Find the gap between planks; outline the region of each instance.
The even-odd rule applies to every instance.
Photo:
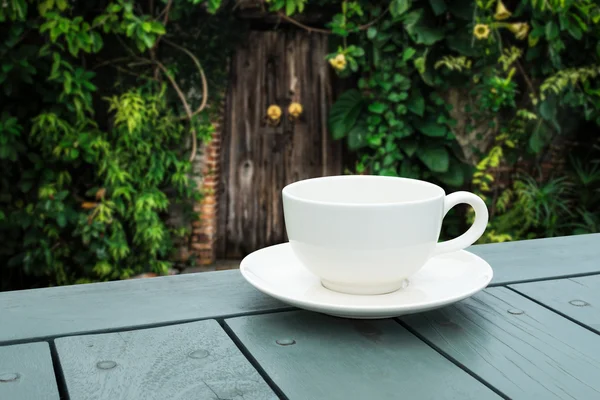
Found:
[[[489,284],[486,288],[495,287],[508,287],[508,285],[521,284],[546,281],[567,279],[574,278],[586,277],[591,276],[600,275],[600,272],[595,271],[593,272],[575,273],[562,276],[553,276],[541,278],[522,279],[511,281],[509,280],[495,283],[493,282]]]
[[[67,337],[124,332],[163,327],[209,320],[216,320],[221,325],[225,319],[266,314],[270,314],[284,312],[294,311],[298,309],[292,306],[283,308],[268,310],[259,310],[243,313],[237,313],[216,317],[211,317],[186,319],[175,321],[169,321],[138,325],[138,326],[108,329],[101,329],[82,332],[76,332],[65,334],[45,336],[23,339],[0,341],[0,347],[5,346],[19,344],[24,344],[44,341],[50,343],[56,339]]]
[[[500,391],[495,387],[476,374],[470,370],[464,365],[454,358],[442,350],[437,346],[428,340],[413,329],[407,324],[403,322],[397,317],[392,319],[408,331],[408,332],[416,337],[443,357],[475,379],[481,383],[489,389],[501,397],[506,400],[511,400],[509,397]]]
[[[244,345],[231,329],[225,322],[225,319],[218,319],[217,321],[226,334],[228,335],[230,339],[240,351],[245,358],[249,361],[252,366],[264,380],[271,389],[277,395],[280,400],[290,400],[271,378],[256,359]]]
[[[563,313],[556,309],[542,302],[523,293],[517,289],[512,287],[506,286],[506,288],[519,295],[527,299],[564,318],[591,332],[600,335],[600,332],[590,327],[568,315]],[[561,278],[564,279],[569,279],[567,278]]]
[[[49,344],[54,373],[55,378],[59,394],[60,400],[69,400],[70,398],[68,391],[68,389],[58,354],[54,340],[48,340],[47,343]]]

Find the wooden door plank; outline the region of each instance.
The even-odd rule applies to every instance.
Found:
[[[484,258],[494,268],[494,277],[490,285],[495,286],[524,282],[600,273],[600,234],[581,235],[529,240],[504,243],[472,246],[467,250]]]
[[[522,294],[589,328],[600,334],[600,275],[583,277],[512,285],[510,287]]]
[[[600,398],[600,336],[537,304],[506,288],[491,288],[456,305],[423,314],[400,318],[409,328],[458,363],[512,399],[545,399],[579,399],[583,400]]]
[[[209,399],[276,399],[277,397],[214,319],[199,322],[117,333],[68,337],[56,339],[56,345],[70,400],[158,400],[171,399],[186,400]]]
[[[332,101],[331,69],[324,58],[328,51],[328,36],[323,34],[298,31],[280,32],[253,31],[249,33],[247,40],[237,48],[233,57],[226,113],[227,119],[223,133],[222,182],[224,191],[220,197],[219,211],[221,215],[219,225],[218,258],[239,258],[257,249],[286,241],[281,195],[282,188],[289,183],[310,177],[341,174],[343,165],[342,143],[331,138],[327,128],[327,111]],[[267,110],[272,104],[281,107],[282,115],[278,124],[268,124],[265,119]],[[293,101],[302,104],[303,112],[299,119],[290,119],[287,109]]]
[[[248,284],[237,271],[212,272],[143,279],[18,291],[0,293],[0,343],[12,342],[92,332],[107,332],[123,329],[154,326],[219,317],[290,308],[282,303],[262,294]]]
[[[13,400],[60,400],[48,343],[43,342],[15,345],[0,347],[0,399]]]
[[[274,314],[226,319],[226,324],[261,367],[290,400],[325,399],[330,400],[377,399],[437,400],[442,399],[479,399],[499,398],[495,393],[433,350],[393,320],[355,321],[306,312],[288,312]]]

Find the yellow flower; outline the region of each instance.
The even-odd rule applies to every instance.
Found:
[[[512,14],[505,6],[501,0],[499,0],[497,4],[496,11],[495,15],[494,13],[494,18],[497,20],[504,20],[510,17]]]
[[[490,33],[490,29],[488,25],[484,24],[476,24],[473,31],[473,35],[478,39],[486,39],[488,38]]]
[[[270,105],[267,111],[267,115],[270,120],[275,122],[280,120],[279,119],[281,118],[282,112],[281,108],[279,106],[275,105]]]
[[[346,62],[345,55],[343,54],[339,54],[334,58],[330,59],[329,61],[333,68],[339,71],[343,71],[346,67]]]
[[[303,108],[301,104],[297,102],[293,102],[289,105],[288,110],[288,112],[291,120],[293,117],[294,119],[299,117],[302,113],[303,112]]]
[[[529,32],[529,25],[526,23],[513,23],[508,25],[508,29],[512,32],[514,33],[516,38],[521,40],[526,38]]]

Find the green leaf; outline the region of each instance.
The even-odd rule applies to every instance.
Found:
[[[421,93],[415,92],[413,90],[413,94],[411,95],[411,99],[407,104],[407,109],[413,113],[422,117],[424,115],[425,107],[425,102],[424,98],[419,94]]]
[[[348,147],[351,151],[355,151],[367,145],[366,136],[367,138],[368,131],[364,123],[357,123],[348,133]]]
[[[64,90],[66,94],[70,94],[72,89],[72,77],[70,73],[65,72],[64,75],[64,83],[63,81]]]
[[[416,53],[416,50],[410,46],[403,51],[403,55],[402,57],[403,61],[407,61],[411,59]]]
[[[384,168],[379,171],[379,175],[384,176],[388,176],[397,177],[398,175],[395,168],[394,168],[390,166]]]
[[[151,31],[157,34],[162,35],[166,33],[166,30],[162,23],[155,21],[153,21],[152,24]]]
[[[405,29],[409,32],[414,29],[415,25],[419,22],[422,17],[423,13],[423,9],[419,9],[412,11],[403,17],[403,21]]]
[[[406,113],[407,109],[406,105],[402,104],[398,104],[396,107],[396,112],[401,115],[407,114]]]
[[[545,28],[545,32],[547,40],[550,41],[556,39],[559,35],[559,28],[557,24],[553,21],[549,21],[546,25]]]
[[[347,60],[349,65],[352,72],[357,72],[359,67],[357,62],[354,58],[348,57],[347,56]]]
[[[381,88],[385,90],[383,91],[389,92],[393,87],[393,83],[389,81],[379,81],[378,83]]]
[[[539,111],[541,116],[547,121],[551,121],[555,119],[556,113],[556,102],[554,101],[554,97],[550,97],[540,103]]]
[[[34,185],[34,181],[32,180],[24,180],[20,182],[19,186],[22,192],[25,193],[29,192],[33,186]]]
[[[537,153],[541,152],[543,148],[547,145],[552,137],[552,133],[546,124],[540,122],[530,137],[529,141],[529,145],[532,151],[537,154]]]
[[[429,0],[429,2],[433,11],[436,16],[438,16],[442,14],[446,11],[446,5],[444,0]]]
[[[414,35],[413,37],[416,43],[427,45],[432,45],[437,42],[444,38],[444,34],[442,29],[436,28],[428,27],[424,25],[418,25],[414,31]]]
[[[449,186],[458,187],[463,186],[465,178],[464,174],[464,170],[461,164],[455,161],[450,163],[448,171],[444,173],[438,174],[436,176],[440,181]]]
[[[462,20],[471,21],[473,17],[474,13],[474,9],[476,5],[476,1],[454,0],[447,0],[448,6],[447,8],[452,15]]]
[[[549,121],[557,132],[561,132],[561,127],[557,119],[557,100],[555,96],[550,96],[540,103],[539,108],[539,112],[541,116],[544,120]]]
[[[153,37],[150,35],[142,34],[144,35],[140,35],[140,37],[143,42],[147,48],[151,48],[153,46],[154,42],[154,37]]]
[[[397,17],[400,16],[406,12],[410,8],[411,4],[411,0],[392,0],[389,7],[390,12],[393,17]]]
[[[380,114],[384,113],[387,109],[389,107],[385,104],[380,102],[373,102],[375,103],[371,103],[368,107],[368,110],[373,113]]]
[[[419,179],[420,177],[419,169],[417,165],[413,164],[410,160],[406,159],[402,162],[400,170],[400,176],[408,178]]]
[[[331,107],[328,121],[332,136],[336,140],[345,136],[355,125],[358,118],[362,111],[364,104],[362,95],[358,90],[353,89],[343,93]]]
[[[286,15],[290,16],[290,15],[294,14],[296,7],[295,0],[286,0]]]
[[[56,221],[59,227],[63,228],[67,225],[67,221],[66,216],[64,213],[59,213],[56,218]]]
[[[448,36],[446,40],[449,48],[465,56],[472,57],[476,57],[480,55],[480,46],[474,46],[473,37],[471,32],[467,30],[461,30],[453,34]]]
[[[68,4],[67,0],[56,0],[55,2],[60,11],[64,11],[68,6]]]
[[[401,74],[400,73],[396,73],[395,75],[394,73],[393,80],[394,84],[399,84],[405,81],[407,78]]]
[[[399,102],[407,99],[408,95],[406,92],[400,92],[402,93],[395,92],[391,92],[387,99],[393,102]]]
[[[399,147],[404,151],[407,156],[412,157],[412,155],[416,152],[418,147],[418,143],[416,140],[412,139],[406,139],[400,143]]]
[[[402,125],[405,124],[401,121],[399,121],[399,125],[396,129],[392,131],[393,136],[398,139],[402,139],[411,136],[413,132],[410,128]]]
[[[406,30],[415,42],[419,44],[431,45],[444,38],[443,30],[433,25],[429,25],[427,19],[423,17],[423,10],[419,9],[411,12],[404,17],[404,26]]]
[[[152,25],[151,23],[146,21],[142,23],[142,28],[145,32],[149,33],[152,32]]]
[[[363,48],[359,47],[354,47],[352,53],[353,56],[356,57],[361,57],[365,55],[365,52]]]
[[[391,154],[387,154],[384,158],[382,163],[384,167],[390,167],[395,161],[395,157]]]
[[[377,31],[376,27],[372,26],[368,28],[367,33],[367,38],[371,40],[377,35]]]
[[[447,172],[449,168],[449,156],[448,152],[445,147],[441,146],[429,146],[422,148],[417,152],[417,156],[431,171],[436,172]]]
[[[425,135],[432,137],[442,137],[446,135],[448,131],[446,126],[437,123],[437,122],[430,120],[422,121],[424,120],[418,120],[414,122],[415,128]]]
[[[581,40],[583,36],[583,32],[582,31],[578,26],[574,25],[570,25],[568,29],[568,30],[572,37],[576,39],[577,40]]]

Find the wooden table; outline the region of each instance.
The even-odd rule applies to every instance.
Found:
[[[256,291],[242,279],[239,271],[212,272],[169,277],[0,293],[0,400],[167,399],[345,399],[545,399],[600,399],[600,234],[470,247],[471,251],[489,261],[496,275],[489,288],[469,299],[439,310],[395,319],[365,321],[341,319],[295,310]]]

